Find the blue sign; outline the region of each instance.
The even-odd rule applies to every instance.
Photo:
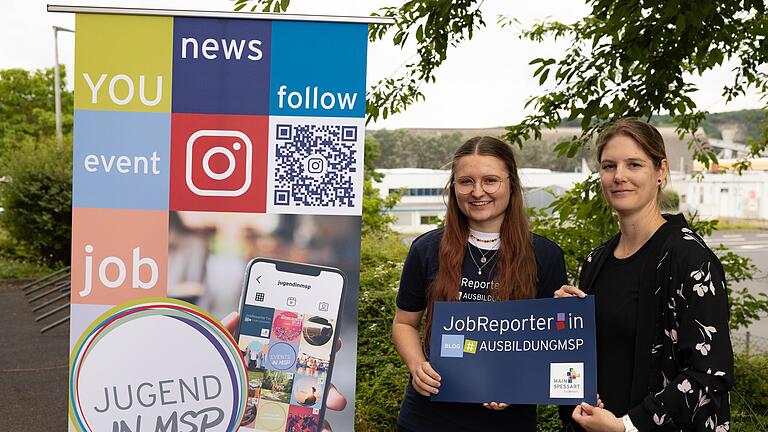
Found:
[[[203,18],[185,18],[175,17],[174,22],[173,63],[173,113],[268,115],[269,106],[270,60],[271,53],[272,23],[267,21]]]
[[[73,162],[73,206],[77,208],[114,208],[144,210],[167,210],[169,197],[170,113],[93,111],[76,109],[74,137],[76,143]]]
[[[274,309],[256,306],[246,305],[243,308],[240,332],[243,334],[254,335],[257,337],[270,338],[272,325],[274,314]]]
[[[526,300],[503,302],[439,302],[435,304],[430,346],[430,365],[442,376],[438,394],[431,397],[432,401],[476,403],[499,402],[518,404],[543,404],[574,405],[584,401],[595,405],[597,397],[594,298],[590,296],[585,299],[571,298]]]
[[[325,23],[287,22],[272,22],[272,53],[270,95],[270,116],[360,117],[365,117],[365,75],[368,25],[344,23],[331,24]]]

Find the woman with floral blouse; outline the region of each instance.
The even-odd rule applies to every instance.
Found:
[[[598,391],[602,405],[594,406],[584,403],[575,407],[560,407],[566,431],[611,432],[682,431],[728,432],[730,416],[728,391],[733,384],[733,354],[729,337],[728,312],[724,271],[718,259],[699,236],[691,230],[682,215],[662,215],[659,206],[661,191],[669,170],[662,137],[654,127],[638,119],[622,119],[607,127],[596,140],[603,194],[618,216],[620,232],[589,254],[582,268],[578,288],[567,285],[555,292],[556,297],[595,295],[598,369]]]

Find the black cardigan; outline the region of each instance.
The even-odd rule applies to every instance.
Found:
[[[665,241],[656,243],[656,248],[650,250],[640,275],[641,287],[638,303],[638,316],[634,368],[633,372],[629,416],[640,432],[653,431],[703,431],[725,432],[729,429],[730,412],[728,391],[733,383],[733,354],[729,334],[728,320],[729,314],[724,272],[720,261],[699,236],[690,230],[682,215],[664,215],[667,222],[659,228]],[[581,270],[579,287],[588,294],[592,293],[594,283],[608,256],[613,253],[621,235],[617,234],[612,239],[593,250],[588,256]],[[571,418],[572,407],[561,407],[560,412],[567,430],[582,430]]]

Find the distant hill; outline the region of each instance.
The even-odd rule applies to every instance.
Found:
[[[735,130],[734,141],[741,142],[746,142],[751,139],[758,139],[763,133],[763,126],[766,119],[766,112],[762,110],[742,110],[738,111],[715,113],[709,113],[701,126],[707,136],[718,139],[722,139],[721,131],[725,129],[730,129]],[[662,115],[651,118],[651,123],[658,126],[665,127],[673,127],[672,118],[668,115]],[[563,127],[580,127],[580,118],[572,121],[565,121],[560,125]]]
[[[380,155],[374,163],[377,168],[401,168],[405,167],[439,169],[447,167],[455,150],[469,137],[486,135],[499,137],[507,131],[503,128],[465,129],[412,128],[406,129],[388,130],[384,129],[367,131],[367,137],[374,139],[379,145]],[[581,128],[562,127],[552,130],[542,130],[542,140],[530,140],[524,143],[522,148],[514,147],[519,167],[543,168],[564,172],[571,172],[582,169],[581,159],[585,159],[592,169],[596,169],[594,149],[590,146],[581,149],[574,158],[558,157],[554,150],[556,144],[580,134]],[[673,128],[661,126],[659,128],[666,145],[667,155],[672,169],[686,172],[692,168],[692,156],[687,144],[687,138],[680,140]]]
[[[482,135],[497,136],[505,135],[506,131],[503,127],[491,128],[417,128],[390,130],[384,129],[367,131],[367,136],[377,141],[380,149],[380,155],[374,164],[378,168],[398,168],[407,167],[441,169],[447,166],[456,148],[469,137]],[[581,169],[581,161],[583,157],[594,169],[594,150],[590,146],[581,150],[575,158],[557,157],[554,151],[554,145],[581,133],[579,119],[569,122],[564,122],[556,130],[543,130],[541,140],[527,142],[520,148],[515,147],[519,166],[526,167],[548,168],[554,171],[572,171]],[[767,112],[760,110],[744,110],[709,114],[701,126],[708,137],[722,139],[722,131],[729,130],[734,141],[743,143],[761,137]],[[688,138],[680,139],[674,131],[671,116],[657,116],[652,119],[652,123],[660,129],[666,145],[668,158],[673,170],[688,172],[692,167],[692,156],[688,144]]]

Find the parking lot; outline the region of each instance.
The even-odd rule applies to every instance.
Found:
[[[0,345],[0,403],[1,408],[0,430],[12,432],[34,432],[67,431],[67,401],[68,325],[64,324],[41,335],[40,330],[43,326],[35,321],[33,313],[21,290],[24,282],[10,282],[2,281],[0,285],[0,326],[2,337]]]

